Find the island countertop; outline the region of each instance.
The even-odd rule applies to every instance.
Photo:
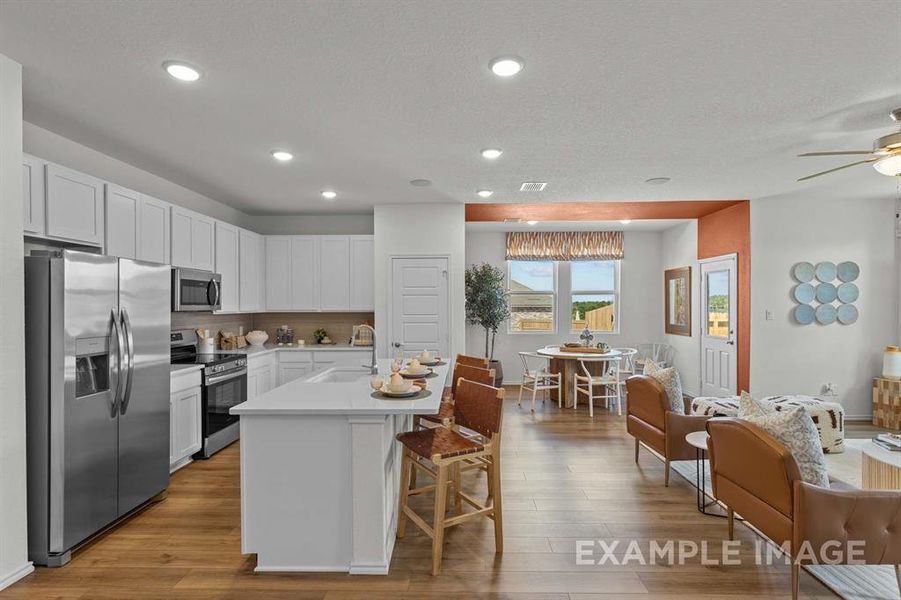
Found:
[[[288,383],[230,409],[230,414],[243,416],[304,415],[344,415],[437,414],[449,369],[449,364],[433,367],[435,375],[427,378],[429,395],[421,399],[374,399],[369,374],[361,369],[359,379],[346,382],[312,382],[330,371],[347,372],[355,367],[331,367]],[[390,376],[391,359],[379,359],[379,372],[384,379]]]

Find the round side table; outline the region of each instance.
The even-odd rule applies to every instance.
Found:
[[[862,488],[867,489],[901,490],[901,452],[891,451],[880,446],[873,441],[869,441],[861,447],[862,465]]]
[[[707,441],[710,435],[705,431],[696,431],[686,435],[686,442],[696,449],[696,478],[697,500],[697,508],[699,512],[705,515],[725,518],[727,515],[721,513],[707,511],[708,507],[715,506],[720,506],[716,500],[707,501],[706,486],[705,465],[707,449]]]

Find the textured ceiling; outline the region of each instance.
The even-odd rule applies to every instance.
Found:
[[[863,166],[808,183],[795,183],[797,177],[844,163],[843,158],[799,159],[793,155],[812,149],[868,149],[873,138],[893,130],[886,112],[901,105],[901,1],[694,2],[442,1],[291,2],[281,1],[28,2],[0,0],[0,50],[25,66],[25,119],[250,213],[367,212],[375,204],[401,202],[477,202],[476,189],[495,189],[491,202],[752,198],[847,185],[863,198],[896,193],[895,182]],[[191,86],[168,79],[159,65],[170,58],[200,65],[206,76]],[[525,58],[527,68],[516,78],[501,81],[486,69],[490,58],[512,52]],[[267,152],[276,147],[290,148],[297,157],[291,164],[275,164]],[[551,185],[539,195],[517,192],[524,180],[547,180]],[[497,162],[484,162],[477,151],[493,145],[506,151]],[[321,189],[334,187],[341,196],[332,203],[318,197]],[[645,178],[671,176],[667,186],[648,186]],[[431,178],[432,188],[410,187],[413,178]]]

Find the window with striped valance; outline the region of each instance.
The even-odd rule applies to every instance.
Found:
[[[567,261],[594,260],[617,260],[623,258],[623,231],[603,231],[599,232],[507,232],[506,237],[506,260],[544,260]]]

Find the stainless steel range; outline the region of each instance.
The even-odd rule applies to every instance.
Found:
[[[247,360],[245,355],[234,353],[197,354],[194,331],[188,330],[178,330],[170,333],[171,357],[171,364],[195,364],[202,365],[202,398],[201,415],[203,448],[193,457],[205,459],[239,439],[239,417],[228,414],[231,408],[247,400]]]

